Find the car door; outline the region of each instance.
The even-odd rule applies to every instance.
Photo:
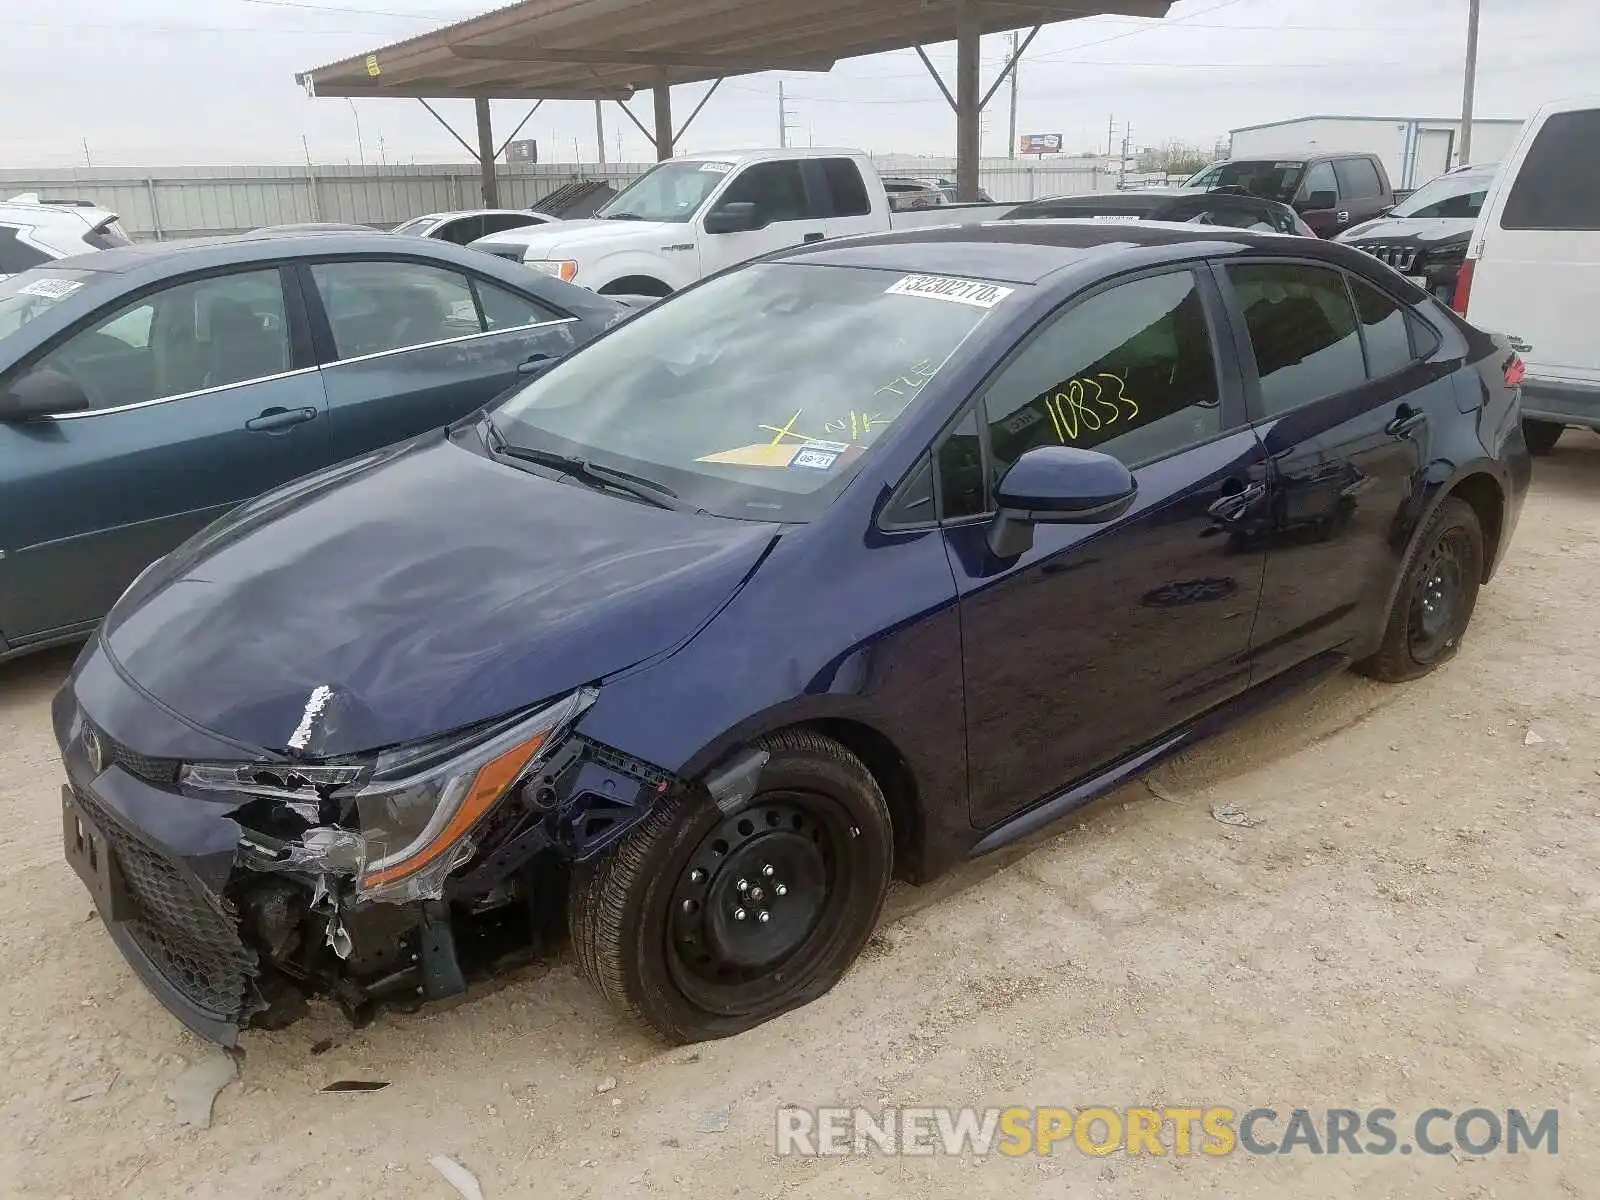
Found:
[[[1337,175],[1331,163],[1323,160],[1311,166],[1295,195],[1294,206],[1308,225],[1322,238],[1331,238],[1350,224],[1347,211],[1341,220],[1340,192]]]
[[[702,218],[701,273],[708,276],[727,267],[785,247],[825,237],[825,209],[807,190],[800,162],[792,159],[748,164],[727,185],[708,210],[707,217],[732,203],[754,203],[761,227],[727,234],[707,232]]]
[[[1250,530],[1251,539],[1267,548],[1266,576],[1252,653],[1258,682],[1326,651],[1358,653],[1382,625],[1388,596],[1406,549],[1402,534],[1420,496],[1436,420],[1458,418],[1452,377],[1456,364],[1429,361],[1440,340],[1402,305],[1369,282],[1324,265],[1287,261],[1233,263],[1219,273],[1241,337],[1240,356],[1246,365],[1246,402],[1271,461],[1271,502],[1265,521]]]
[[[1334,161],[1334,166],[1341,198],[1339,217],[1341,230],[1380,216],[1385,208],[1384,186],[1374,162],[1366,156],[1354,156]]]
[[[103,315],[65,337],[0,387],[9,387],[28,371],[57,370],[77,383],[88,398],[88,408],[0,428],[0,529],[0,633],[14,645],[78,628],[101,617],[143,567],[237,504],[330,462],[325,397],[311,355],[303,308],[291,272],[256,265],[170,284],[109,306]]]
[[[427,262],[362,256],[302,265],[301,276],[311,302],[311,320],[327,396],[334,453],[342,459],[440,427],[468,414],[519,380],[519,368],[557,360],[578,344],[577,319],[512,288],[467,272]]]
[[[1213,348],[1228,344],[1209,271],[1167,270],[1107,286],[1051,316],[1022,345],[936,450],[937,482],[946,543],[960,598],[972,821],[984,829],[1060,790],[1238,692],[1248,680],[1247,656],[1265,554],[1230,532],[1266,496],[1264,452],[1246,423],[1237,373]],[[1037,524],[1031,548],[1016,558],[998,559],[987,544],[993,484],[1025,450],[1056,443],[1103,451],[1130,465],[1140,490],[1128,515],[1103,525]]]

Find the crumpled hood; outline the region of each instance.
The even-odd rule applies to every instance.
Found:
[[[566,221],[543,226],[533,226],[486,236],[473,243],[477,247],[512,246],[524,248],[524,260],[556,259],[571,257],[583,251],[595,249],[610,250],[638,244],[658,249],[662,236],[675,242],[685,240],[688,225],[663,222],[594,219]]]
[[[666,511],[517,470],[437,435],[290,486],[238,511],[156,565],[118,602],[104,625],[104,645],[129,680],[160,703],[207,731],[271,751],[327,758],[425,738],[538,703],[667,651],[697,632],[738,590],[774,540],[777,526]]]
[[[1381,240],[1388,241],[1414,241],[1426,245],[1456,239],[1467,240],[1476,224],[1472,219],[1442,218],[1429,218],[1425,219],[1384,217],[1358,225],[1340,234],[1336,240],[1342,242]]]

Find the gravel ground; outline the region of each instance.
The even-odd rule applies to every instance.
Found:
[[[19,1196],[452,1197],[428,1158],[445,1153],[474,1171],[488,1197],[578,1196],[855,1197],[1548,1197],[1600,1195],[1600,1157],[1585,1129],[1600,1073],[1592,1006],[1600,960],[1600,791],[1593,599],[1600,591],[1600,439],[1571,433],[1539,472],[1517,539],[1456,663],[1419,684],[1390,688],[1345,675],[1190,753],[1036,840],[923,889],[901,889],[864,959],[829,997],[758,1030],[692,1051],[665,1049],[611,1015],[560,958],[443,1011],[385,1018],[358,1032],[325,1010],[284,1033],[248,1035],[240,1081],[221,1092],[210,1128],[181,1127],[168,1088],[207,1051],[163,1012],[122,963],[59,851],[58,769],[46,711],[71,655],[49,654],[0,668],[0,802],[9,818],[0,882],[0,1057],[0,1191]],[[1560,1154],[1159,1158],[1059,1150],[1053,1158],[776,1158],[773,1109],[780,1104],[949,1105],[1388,1107],[1410,1117],[1429,1107],[1561,1109]],[[1218,823],[1212,808],[1232,804],[1264,822],[1248,829]],[[386,1080],[383,1091],[322,1093],[340,1079]]]

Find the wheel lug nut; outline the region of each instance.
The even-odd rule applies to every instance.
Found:
[[[691,882],[697,884],[703,883],[706,878],[706,874],[704,870],[697,868],[691,871],[690,878]]]
[[[741,893],[748,891],[749,885],[747,880],[740,878],[736,884],[736,890]]]
[[[734,909],[733,916],[736,921],[744,921],[747,917],[747,912],[743,907]]]
[[[763,909],[758,915],[758,921],[764,924],[770,921],[770,913]]]
[[[774,867],[770,864],[765,864],[762,869],[762,874],[767,877],[770,877],[774,875],[775,871]]]
[[[697,910],[698,906],[697,902],[692,899],[685,899],[682,904],[682,910],[687,914],[692,914]]]
[[[776,885],[775,890],[776,895],[780,897],[787,895],[787,886],[781,883]]]

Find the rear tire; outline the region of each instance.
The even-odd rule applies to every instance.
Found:
[[[893,836],[887,807],[877,781],[859,760],[836,741],[795,729],[773,735],[756,744],[771,755],[759,778],[760,791],[738,811],[724,814],[700,788],[666,801],[604,857],[574,867],[569,896],[569,924],[580,970],[608,1001],[672,1042],[688,1042],[731,1036],[809,1002],[831,989],[856,958],[877,922],[891,877]]]
[[[1482,529],[1474,509],[1459,497],[1447,497],[1413,543],[1379,651],[1355,668],[1362,673],[1385,682],[1405,682],[1423,677],[1454,657],[1472,617],[1483,576],[1485,550]]]
[[[1565,426],[1559,423],[1533,419],[1524,419],[1522,423],[1525,440],[1530,453],[1535,456],[1544,456],[1550,454],[1563,434]]]

